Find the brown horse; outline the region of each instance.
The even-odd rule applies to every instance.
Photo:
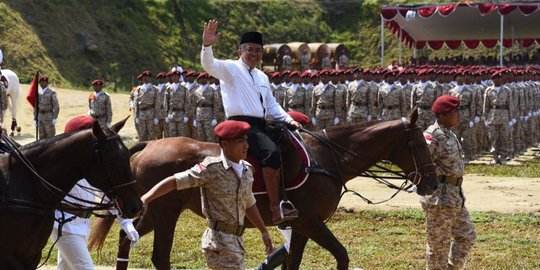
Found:
[[[309,178],[301,187],[287,192],[288,199],[293,202],[300,213],[300,218],[289,223],[293,231],[287,265],[289,269],[298,269],[306,243],[310,239],[331,252],[337,261],[337,269],[347,269],[349,264],[347,251],[325,224],[325,220],[330,217],[337,207],[344,184],[363,172],[380,160],[390,160],[412,178],[416,185],[418,194],[430,194],[436,189],[436,181],[432,161],[421,129],[415,126],[417,113],[413,113],[410,119],[380,122],[371,122],[366,125],[332,128],[323,133],[319,132],[317,136],[328,138],[320,140],[306,134],[302,135],[318,167],[326,170],[327,174],[310,174]],[[175,173],[189,168],[202,160],[207,156],[218,155],[221,150],[217,144],[200,142],[187,138],[167,138],[135,146],[131,149],[139,152],[132,158],[132,169],[141,192],[147,191],[162,179]],[[142,236],[154,229],[154,240],[152,262],[157,269],[170,269],[170,256],[176,223],[182,211],[189,209],[201,216],[200,192],[198,187],[168,194],[149,204],[149,208],[138,221],[137,228]],[[294,177],[303,169],[301,163],[299,154],[292,145],[290,140],[284,139],[280,144],[283,160],[283,170],[286,178]],[[271,216],[267,195],[256,195],[257,205],[266,224],[271,225]],[[127,269],[127,259],[129,255],[129,243],[121,240],[118,255],[117,269]],[[107,225],[96,227],[104,231]]]
[[[123,127],[127,118],[113,126],[110,130],[102,130],[95,121],[92,130],[64,134],[32,143],[10,153],[0,154],[0,167],[4,175],[0,182],[1,199],[0,204],[0,269],[36,269],[41,257],[41,253],[52,231],[54,219],[54,211],[79,179],[86,178],[90,184],[101,190],[119,206],[123,217],[132,217],[138,214],[142,207],[132,176],[129,162],[130,152],[116,133]]]

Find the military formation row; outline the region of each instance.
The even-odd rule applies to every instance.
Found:
[[[539,140],[540,115],[540,71],[532,67],[497,68],[489,67],[422,66],[393,69],[373,69],[323,70],[316,72],[289,71],[268,73],[270,87],[278,103],[287,111],[292,110],[302,112],[310,117],[314,128],[318,130],[334,126],[378,120],[390,120],[404,118],[414,107],[418,108],[419,116],[418,125],[424,130],[436,120],[431,107],[436,98],[447,93],[460,98],[460,125],[454,129],[464,147],[466,162],[473,159],[482,152],[489,151],[493,154],[493,162],[503,163]],[[150,72],[141,73],[141,85],[133,91],[130,100],[141,140],[170,136],[187,136],[213,142],[212,127],[224,119],[219,88],[219,81],[205,73],[172,71],[167,74],[157,74],[158,86],[150,85],[151,76]]]

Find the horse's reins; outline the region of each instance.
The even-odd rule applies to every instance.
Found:
[[[333,159],[337,169],[337,177],[344,189],[344,190],[340,196],[340,200],[345,193],[350,192],[360,197],[368,204],[378,204],[386,202],[393,198],[401,191],[410,189],[410,187],[406,187],[407,184],[411,175],[418,175],[422,176],[423,174],[419,172],[420,168],[419,168],[417,159],[419,159],[417,151],[413,150],[412,148],[416,149],[415,144],[412,140],[410,134],[414,129],[410,128],[407,122],[402,119],[402,121],[405,126],[405,131],[407,135],[408,143],[415,167],[415,171],[407,176],[399,172],[391,170],[385,167],[379,165],[359,155],[340,145],[329,140],[325,130],[323,130],[325,137],[318,134],[304,129],[301,130],[324,144],[331,149]],[[380,169],[376,171],[372,170],[368,170],[358,174],[358,176],[366,176],[397,190],[390,198],[378,202],[374,202],[366,198],[357,192],[348,189],[341,176],[341,171],[336,158],[335,154],[339,154],[340,158],[344,159],[346,153],[357,159],[359,159]],[[405,181],[398,187],[385,180],[383,179],[405,179]],[[379,176],[374,173],[384,172],[396,175],[398,177],[384,176]],[[420,177],[419,184],[422,177]]]

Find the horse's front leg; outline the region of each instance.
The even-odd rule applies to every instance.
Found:
[[[119,245],[117,256],[116,270],[127,270],[129,262],[129,255],[131,247],[130,246],[131,243],[127,237],[127,236],[123,230],[120,230]],[[140,238],[147,234],[153,230],[154,230],[154,226],[151,217],[146,213],[140,218],[134,220],[134,224],[139,234]]]
[[[291,240],[289,249],[289,253],[287,259],[286,266],[288,270],[294,270],[299,269],[303,255],[306,244],[309,238],[297,232],[293,228],[291,236]]]
[[[152,257],[151,260],[157,270],[170,270],[170,255],[173,243],[176,224],[180,214],[181,210],[175,196],[168,196],[168,198],[164,198],[154,202],[152,209],[150,209],[154,226],[154,237]]]
[[[294,227],[294,230],[303,235],[314,241],[322,247],[328,250],[335,258],[337,262],[337,270],[348,269],[349,265],[349,259],[347,251],[345,248],[338,240],[324,223],[323,221],[315,217],[311,218],[311,219],[303,221],[302,224]],[[291,269],[298,269],[296,268],[288,268]],[[294,232],[293,234],[293,240],[294,238]],[[292,248],[292,242],[291,244],[291,250]]]

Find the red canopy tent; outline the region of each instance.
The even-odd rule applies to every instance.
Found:
[[[427,46],[434,50],[440,50],[444,45],[451,49],[456,49],[463,45],[470,49],[474,49],[481,45],[487,48],[493,48],[500,43],[500,62],[502,66],[502,51],[503,47],[509,48],[515,45],[519,45],[523,47],[530,47],[535,43],[540,44],[540,1],[526,2],[497,4],[483,3],[464,3],[384,6],[381,11],[381,53],[382,65],[384,65],[384,26],[388,27],[406,46],[415,49],[422,49]]]

